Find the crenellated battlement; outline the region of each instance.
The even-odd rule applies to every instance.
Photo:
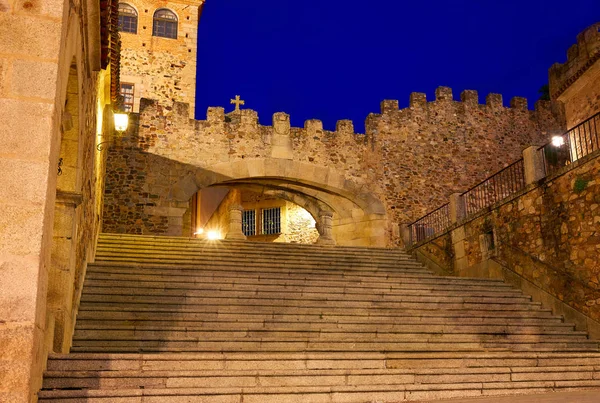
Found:
[[[510,107],[504,107],[502,94],[491,93],[487,95],[485,104],[480,104],[478,92],[473,90],[464,90],[460,95],[460,100],[454,100],[452,88],[446,87],[437,87],[435,94],[435,100],[429,102],[425,93],[414,92],[410,94],[409,103],[409,107],[404,109],[399,109],[399,100],[384,100],[381,104],[381,114],[395,113],[407,110],[428,110],[432,112],[448,108],[448,104],[454,104],[457,108],[457,112],[463,111],[466,114],[470,109],[477,108],[495,110],[502,109],[520,111],[528,111],[528,102],[526,98],[520,97],[513,97],[510,101]],[[535,106],[535,110],[547,110],[550,105],[545,102],[536,102]]]
[[[555,100],[571,85],[593,65],[600,59],[600,22],[589,27],[577,36],[577,43],[571,46],[567,52],[567,61],[564,63],[557,63],[552,66],[549,71],[549,82],[551,98]]]
[[[139,171],[136,161],[152,156],[187,167],[200,167],[212,175],[212,167],[230,164],[239,168],[236,174],[242,177],[268,160],[276,167],[269,175],[286,175],[287,162],[292,161],[306,167],[309,175],[328,180],[323,174],[326,168],[343,173],[344,180],[356,184],[385,201],[388,216],[395,222],[410,221],[446,200],[449,194],[463,190],[502,168],[506,162],[518,159],[527,146],[545,144],[552,135],[564,131],[564,120],[558,103],[538,102],[534,111],[528,110],[527,99],[516,97],[505,108],[501,94],[489,94],[482,106],[477,91],[467,90],[462,92],[459,100],[454,100],[452,88],[440,87],[435,91],[435,100],[429,101],[424,93],[411,93],[409,107],[400,109],[398,100],[386,100],[381,103],[381,114],[369,114],[366,120],[366,134],[356,133],[354,121],[338,120],[333,131],[325,130],[323,121],[315,119],[305,120],[303,127],[292,127],[290,115],[280,112],[273,114],[271,125],[261,125],[257,111],[246,109],[227,113],[223,107],[208,107],[205,120],[189,119],[189,104],[178,102],[167,105],[158,101],[142,100],[138,128],[122,140],[123,147],[119,148],[119,141],[110,151],[110,165],[119,169],[129,169],[129,175]]]

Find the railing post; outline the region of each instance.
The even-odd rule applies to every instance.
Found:
[[[526,186],[536,182],[543,178],[545,175],[544,160],[543,162],[542,154],[537,146],[532,146],[523,150],[523,154],[525,181]]]
[[[411,241],[411,231],[409,227],[409,224],[404,223],[400,225],[400,233],[401,239],[405,247],[411,246],[412,242]]]
[[[450,196],[449,207],[449,216],[451,224],[454,224],[465,218],[466,214],[464,201],[461,193],[455,193]]]

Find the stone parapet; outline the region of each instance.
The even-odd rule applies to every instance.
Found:
[[[586,29],[577,36],[577,43],[573,45],[568,49],[567,56],[567,61],[564,63],[557,63],[552,66],[549,71],[549,82],[550,92],[552,99],[556,99],[597,61],[600,60],[600,23],[596,23]]]

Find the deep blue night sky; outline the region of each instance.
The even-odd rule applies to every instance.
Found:
[[[528,97],[530,109],[538,98],[538,89],[547,82],[547,70],[555,62],[565,62],[567,49],[576,41],[576,34],[600,19],[600,0],[557,1],[553,0],[483,0],[429,1],[377,0],[364,1],[340,0],[307,0],[299,1],[277,0],[207,0],[199,27],[197,119],[205,119],[207,106],[224,106],[228,112],[234,107],[228,101],[239,93],[246,102],[246,107],[258,111],[261,124],[270,125],[273,112],[284,111],[291,115],[292,125],[302,127],[306,119],[322,119],[327,130],[333,130],[338,119],[353,119],[357,133],[364,131],[364,120],[370,112],[379,112],[379,105],[382,99],[398,99],[402,108],[408,106],[410,92],[426,92],[429,100],[433,100],[436,86],[451,86],[456,100],[464,89],[478,89],[481,103],[489,92],[502,93],[506,105],[513,96]]]

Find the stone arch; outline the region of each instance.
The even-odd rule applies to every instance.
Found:
[[[385,246],[388,226],[386,211],[383,202],[373,195],[366,186],[345,178],[344,174],[332,168],[286,159],[268,158],[266,159],[246,159],[213,165],[209,168],[196,168],[174,185],[171,194],[172,198],[179,201],[187,201],[201,189],[213,186],[260,186],[292,196],[310,206],[310,214],[320,216],[316,221],[332,217],[333,227],[333,235],[339,245]]]

